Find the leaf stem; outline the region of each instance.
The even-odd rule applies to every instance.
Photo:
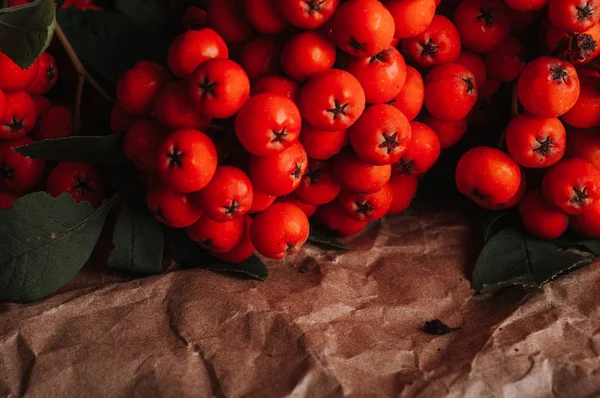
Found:
[[[84,75],[80,75],[78,79],[74,108],[73,119],[73,127],[74,135],[81,135],[81,109],[83,93],[86,78]]]

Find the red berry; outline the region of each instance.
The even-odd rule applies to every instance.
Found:
[[[83,200],[89,202],[92,207],[99,207],[104,196],[104,185],[102,176],[100,170],[90,163],[63,161],[54,167],[48,176],[47,185],[47,191],[51,196],[56,197],[67,191],[79,205]]]
[[[164,126],[152,119],[140,119],[131,126],[125,135],[124,142],[124,150],[125,154],[135,165],[139,169],[148,172],[154,172],[158,171],[157,159],[159,155],[159,151],[168,133]]]
[[[241,170],[235,167],[229,166],[219,166],[214,176],[208,185],[203,189],[193,194],[193,201],[207,216],[217,221],[225,221],[242,216],[248,212],[253,202],[253,188],[249,177]]]
[[[600,126],[600,78],[589,76],[587,77],[580,77],[581,87],[578,99],[574,106],[562,116],[564,122],[574,127],[581,128],[590,128]]]
[[[275,203],[267,209],[256,216],[252,223],[250,231],[251,239],[257,251],[265,257],[276,259],[280,259],[294,254],[298,252],[304,244],[308,238],[310,228],[308,219],[304,213],[295,205],[288,203]]]
[[[482,86],[478,91],[479,95],[479,99],[483,99],[488,98],[494,95],[498,90],[502,84],[502,82],[492,78],[488,78],[484,83]]]
[[[518,208],[522,218],[523,225],[528,232],[535,237],[543,239],[556,239],[566,232],[569,224],[569,220],[567,216],[549,205],[542,196],[539,190],[530,191],[525,195]]]
[[[366,221],[357,221],[347,215],[346,211],[340,207],[339,203],[330,203],[319,208],[317,211],[315,216],[318,221],[329,229],[336,232],[339,236],[346,237],[354,235],[360,232],[366,227],[367,223]]]
[[[332,68],[336,59],[336,53],[335,46],[325,37],[319,33],[314,31],[306,31],[296,35],[286,42],[281,55],[281,64],[286,75],[297,81],[302,82],[319,73],[328,70]]]
[[[459,34],[453,23],[445,17],[440,15],[435,15],[431,23],[425,31],[417,36],[412,38],[404,39],[401,44],[402,50],[420,66],[427,68],[435,65],[454,62],[458,59],[461,49],[461,42]]]
[[[34,62],[29,68],[25,69],[21,68],[6,55],[0,52],[0,90],[2,90],[6,93],[14,92],[24,90],[33,82],[37,74],[39,66],[38,62]]]
[[[341,191],[341,187],[334,178],[333,169],[332,165],[326,162],[310,159],[308,163],[308,169],[299,186],[295,191],[296,197],[305,203],[313,205],[322,205],[333,201]]]
[[[255,38],[246,44],[243,49],[240,58],[240,65],[245,71],[251,81],[255,80],[267,74],[277,73],[280,69],[279,60],[282,46],[280,41],[272,38],[260,36]]]
[[[570,63],[549,57],[540,57],[526,65],[519,78],[517,88],[519,100],[526,110],[539,117],[556,117],[564,114],[575,105],[580,93],[580,83],[574,67]]]
[[[430,127],[437,135],[439,139],[441,149],[443,149],[451,147],[458,143],[465,133],[467,129],[467,118],[455,121],[447,121],[429,116],[424,119],[424,123]]]
[[[512,208],[518,205],[525,194],[527,189],[527,181],[525,173],[521,173],[521,182],[518,190],[516,194],[511,197],[508,201],[495,205],[488,207],[492,210],[503,210]]]
[[[492,79],[496,79],[502,82],[508,82],[514,80],[519,76],[525,65],[524,58],[524,48],[520,41],[512,36],[508,36],[504,41],[493,50],[486,55],[485,59],[485,63],[488,73]]]
[[[567,137],[565,129],[559,119],[555,118],[539,118],[527,113],[523,113],[511,121],[507,129],[506,136],[507,149],[514,160],[522,166],[533,168],[544,168],[552,166],[561,160],[565,154]]]
[[[420,122],[414,121],[410,123],[411,131],[411,139],[407,150],[399,161],[393,165],[393,170],[399,173],[404,174],[422,175],[428,171],[435,163],[438,159],[440,154],[440,144],[439,139],[435,132],[428,126]]]
[[[371,164],[382,165],[395,163],[401,158],[406,151],[411,139],[411,130],[410,123],[402,113],[391,105],[382,104],[368,107],[363,113],[356,123],[348,130],[350,142],[355,152],[363,161]]]
[[[518,192],[521,181],[521,172],[518,165],[505,153],[497,149],[488,147],[475,147],[464,154],[458,163],[456,171],[456,183],[459,191],[481,206],[488,208],[508,201]]]
[[[430,24],[435,15],[436,7],[435,0],[390,0],[385,5],[393,17],[395,25],[395,30],[394,37],[399,38],[409,38],[417,36],[425,31]]]
[[[292,100],[276,94],[264,93],[250,98],[242,108],[236,117],[235,126],[236,135],[243,146],[252,154],[258,156],[266,156],[275,154],[293,145],[298,139],[301,129],[302,118],[298,109]]]
[[[387,213],[387,215],[396,215],[406,210],[410,206],[417,191],[418,185],[418,181],[416,176],[408,174],[394,174],[391,178],[388,184],[392,194],[392,202],[390,208]]]
[[[582,214],[574,217],[570,220],[572,221],[571,225],[574,231],[584,236],[589,237],[595,239],[600,239],[600,199],[595,205]]]
[[[386,215],[391,207],[393,199],[392,192],[388,184],[385,184],[382,189],[374,193],[363,193],[347,191],[342,191],[338,198],[339,204],[352,219],[359,221],[373,221],[381,218]]]
[[[600,21],[600,1],[596,0],[588,0],[584,1],[574,0],[551,0],[549,3],[548,14],[551,21],[555,26],[568,31],[577,32],[581,32],[585,31]]]
[[[35,133],[35,139],[39,141],[49,139],[65,138],[71,136],[73,132],[72,125],[73,114],[69,108],[61,106],[53,106],[38,117],[36,126],[34,131]]]
[[[591,163],[595,167],[600,171],[600,134],[595,130],[587,130],[569,129],[567,136],[567,156],[579,157]]]
[[[344,146],[348,144],[348,135],[347,130],[331,131],[325,131],[317,129],[304,122],[300,136],[300,141],[303,145],[309,158],[320,160],[326,160],[339,153]]]
[[[0,140],[13,140],[21,138],[28,134],[34,128],[37,119],[37,115],[35,105],[30,95],[24,91],[20,91],[6,94],[6,111],[3,118],[0,121]]]
[[[277,197],[270,195],[266,194],[255,189],[253,189],[253,194],[252,203],[248,213],[251,214],[262,212],[274,203]]]
[[[165,126],[170,129],[177,129],[190,128],[200,130],[205,130],[211,122],[212,118],[201,113],[193,106],[189,99],[188,92],[188,83],[184,81],[176,81],[168,84],[162,89],[157,98],[154,114],[159,121]]]
[[[229,252],[242,242],[245,229],[245,217],[240,217],[222,222],[216,221],[203,214],[197,222],[187,228],[187,232],[190,238],[201,246],[214,252]]]
[[[333,131],[342,130],[351,126],[361,115],[365,107],[365,95],[362,87],[356,78],[349,73],[338,69],[332,69],[314,76],[306,83],[301,92],[300,105],[301,113],[308,123],[318,129]]]
[[[41,96],[32,96],[32,100],[34,104],[36,111],[36,115],[40,115],[44,112],[52,107],[52,102],[45,97]],[[2,106],[3,101],[2,98],[2,94],[0,94],[0,115],[4,115],[2,110],[6,108],[6,105]]]
[[[401,111],[406,116],[409,121],[417,117],[421,110],[424,102],[424,84],[422,76],[417,70],[410,66],[406,66],[406,80],[399,94],[395,98],[388,102],[388,104],[392,105]]]
[[[217,168],[217,153],[214,145],[210,138],[200,131],[189,129],[182,129],[174,132],[167,136],[159,151],[158,160],[158,170],[164,184],[178,192],[186,193],[198,191],[206,186],[212,178]]]
[[[167,225],[173,228],[185,228],[197,222],[202,214],[201,210],[192,205],[189,195],[173,191],[167,187],[156,176],[151,176],[147,185],[146,202],[148,207],[158,221]]]
[[[267,75],[262,77],[253,84],[251,88],[251,97],[261,93],[269,93],[278,94],[288,98],[297,103],[299,102],[300,86],[297,82],[285,77],[277,75]]]
[[[538,10],[544,8],[548,4],[548,0],[505,0],[508,6],[515,10],[524,11],[531,11]]]
[[[582,214],[592,207],[600,197],[600,171],[593,167],[591,163],[579,158],[565,158],[547,171],[542,183],[542,192],[545,199],[552,205],[569,215],[577,215]]]
[[[457,59],[456,63],[461,65],[468,69],[473,74],[475,78],[476,86],[479,89],[483,85],[487,78],[487,72],[486,65],[480,55],[463,50],[460,54],[459,58]]]
[[[250,83],[247,75],[241,66],[232,61],[224,59],[212,59],[201,64],[196,70],[192,76],[189,83],[189,95],[196,108],[203,113],[211,117],[220,118],[227,118],[232,116],[239,110],[249,97],[250,89]]]
[[[272,155],[262,157],[252,156],[249,165],[249,173],[253,186],[260,191],[273,196],[281,196],[289,194],[298,187],[307,169],[307,165],[308,161],[306,153],[303,147],[299,142],[295,142],[294,144],[284,150]]]
[[[227,59],[229,55],[227,46],[221,37],[213,30],[208,28],[198,30],[191,30],[184,33],[175,38],[168,51],[168,64],[170,69],[176,77],[183,79],[188,79],[200,64],[210,59],[219,58]]]
[[[122,133],[128,130],[131,126],[138,118],[134,115],[130,114],[123,109],[118,103],[115,103],[111,111],[110,118],[110,123],[113,133],[118,134]],[[37,98],[45,98],[43,97],[34,97],[34,103]],[[38,109],[38,114],[41,114],[40,110]],[[37,106],[36,104],[36,108],[40,108]]]
[[[8,192],[0,191],[0,210],[4,210],[13,207],[13,201],[21,197],[19,195],[10,193]]]
[[[340,0],[276,0],[280,11],[283,16],[288,22],[297,27],[304,29],[315,29],[325,24],[334,14],[339,4]]]
[[[215,30],[223,39],[226,43],[236,44],[245,42],[252,38],[255,34],[254,29],[246,17],[242,4],[239,0],[210,0],[207,9],[207,15],[209,26]]]
[[[439,119],[456,121],[465,118],[469,113],[477,101],[478,96],[474,74],[460,64],[445,64],[434,67],[425,79],[425,106],[432,116]]]
[[[454,13],[454,22],[460,34],[461,39],[463,46],[477,53],[485,53],[492,50],[505,40],[509,33],[510,27],[510,19],[508,8],[502,0],[464,0],[459,4]]]
[[[319,206],[305,203],[299,199],[293,196],[284,196],[277,199],[276,203],[288,203],[292,204],[296,206],[305,214],[307,218],[310,218],[317,210]]]
[[[161,66],[155,63],[148,61],[140,61],[131,69],[125,73],[117,83],[117,98],[118,102],[125,111],[131,114],[140,115],[148,113],[153,109],[157,95],[165,84],[169,82],[171,78],[167,71]]]
[[[29,145],[35,141],[27,137],[16,140],[0,143],[0,191],[5,190],[15,193],[25,193],[34,187],[42,178],[46,163],[46,161],[41,159],[35,159],[24,156],[13,150],[13,148]]]
[[[586,64],[598,57],[600,53],[600,47],[598,44],[600,40],[600,25],[596,24],[584,32],[575,33],[563,30],[549,23],[546,38],[547,46],[551,53],[558,58],[562,59],[577,65],[581,65]]]
[[[242,0],[246,16],[251,24],[261,33],[265,35],[280,33],[285,30],[287,26],[287,22],[281,14],[277,5],[277,0]]]
[[[38,69],[34,79],[27,87],[27,91],[32,95],[41,95],[47,92],[55,85],[58,78],[58,69],[56,65],[56,62],[53,56],[45,52],[37,59]]]
[[[394,99],[400,92],[405,83],[407,75],[406,65],[404,59],[398,50],[394,47],[390,47],[373,56],[361,59],[355,59],[349,62],[346,69],[355,76],[360,83],[364,90],[366,102],[372,104],[378,104],[385,103]]]
[[[334,175],[339,184],[345,189],[356,192],[361,192],[374,193],[382,189],[385,184],[389,181],[391,174],[391,165],[383,165],[379,166],[366,163],[361,160],[351,151],[344,151],[334,158]]]
[[[180,28],[182,31],[195,30],[200,30],[206,27],[208,23],[207,18],[207,14],[205,10],[195,6],[189,6],[184,12],[180,20]]]
[[[230,251],[223,253],[218,253],[211,250],[211,255],[216,258],[222,261],[233,264],[237,264],[241,263],[245,261],[253,255],[256,250],[250,238],[250,230],[252,222],[252,218],[249,216],[245,216],[245,224],[244,233],[241,240],[239,244]]]

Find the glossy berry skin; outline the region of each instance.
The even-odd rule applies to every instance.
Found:
[[[578,157],[588,161],[600,171],[600,136],[595,129],[584,130],[574,129],[569,129],[567,135],[567,155],[569,156]]]
[[[99,169],[90,163],[63,161],[54,167],[48,176],[46,187],[47,192],[53,197],[57,197],[64,192],[68,192],[78,204],[84,201],[89,202],[92,207],[99,207],[104,196],[104,185],[102,175]]]
[[[229,55],[227,45],[219,35],[213,30],[208,28],[198,30],[191,30],[184,33],[175,38],[168,51],[168,62],[169,68],[174,75],[181,79],[188,79],[199,65],[207,60],[217,58],[228,59]]]
[[[263,211],[273,204],[277,198],[276,196],[266,194],[262,192],[257,190],[253,188],[253,192],[252,203],[248,212],[250,214],[254,214]]]
[[[0,191],[6,191],[14,193],[24,193],[32,189],[41,179],[45,170],[46,161],[41,159],[35,159],[24,156],[13,150],[16,147],[28,145],[34,142],[32,139],[26,137],[16,140],[4,142],[0,142]]]
[[[53,106],[38,117],[36,126],[34,130],[35,138],[38,141],[49,139],[65,138],[71,136],[73,132],[72,123],[73,116],[72,112],[69,108],[62,106]]]
[[[333,162],[334,166],[334,174],[336,179],[343,189],[356,192],[374,193],[382,189],[383,187],[390,179],[392,170],[390,165],[385,165],[379,166],[366,163],[359,159],[352,151],[346,150],[335,157]]]
[[[464,154],[458,163],[456,171],[456,182],[458,190],[464,195],[468,197],[481,206],[487,208],[508,201],[518,192],[521,181],[521,172],[516,162],[507,154],[497,149],[488,147],[475,147]]]
[[[544,168],[552,166],[562,159],[566,150],[566,143],[567,135],[564,127],[558,118],[539,118],[527,113],[523,113],[511,121],[506,132],[506,142],[507,148],[512,158],[520,165],[524,167],[535,168]]]
[[[287,195],[287,196],[277,198],[276,203],[289,203],[294,205],[298,207],[306,216],[308,218],[312,217],[317,210],[319,206],[305,203],[296,197]]]
[[[545,7],[548,3],[548,0],[505,0],[506,3],[511,9],[519,11],[528,12],[541,9]]]
[[[331,131],[324,131],[313,127],[304,122],[300,136],[300,141],[303,145],[309,158],[320,160],[327,160],[339,153],[345,145],[349,143],[347,130]]]
[[[600,55],[600,25],[596,24],[584,32],[574,33],[570,31],[563,30],[550,23],[547,28],[546,41],[548,49],[552,55],[556,57],[572,63],[574,65],[581,65],[586,64],[595,59]]]
[[[235,132],[241,144],[252,154],[258,156],[267,156],[275,154],[291,146],[297,141],[301,130],[302,118],[298,108],[292,100],[276,94],[262,93],[250,98],[241,109],[235,120]]]
[[[556,239],[566,232],[569,225],[569,221],[568,216],[562,213],[548,204],[538,190],[531,190],[525,195],[518,207],[519,212],[521,216],[523,224],[527,232],[533,236],[542,239]]]
[[[515,79],[519,76],[525,65],[524,58],[525,49],[519,40],[509,35],[506,39],[485,56],[485,63],[489,76],[494,79],[504,82],[509,82]]]
[[[435,14],[436,8],[435,0],[390,0],[385,5],[391,14],[394,20],[395,30],[394,37],[401,39],[413,37],[417,36],[425,31],[430,24]]]
[[[430,127],[436,134],[440,142],[441,149],[449,148],[457,144],[464,135],[467,129],[468,125],[466,118],[455,121],[447,121],[429,116],[424,119],[424,123]]]
[[[281,69],[279,63],[282,45],[280,41],[273,38],[258,36],[245,44],[239,59],[240,65],[247,74],[250,80],[253,81],[265,75],[277,73]]]
[[[485,64],[481,56],[477,54],[464,50],[460,54],[459,58],[457,59],[456,63],[462,65],[472,73],[475,78],[476,86],[478,89],[484,84],[487,79],[487,69]]]
[[[234,264],[238,264],[242,263],[253,255],[256,250],[250,238],[250,230],[253,219],[249,216],[245,216],[245,227],[243,236],[239,244],[230,251],[222,253],[211,251],[211,255],[216,258],[227,263]]]
[[[45,97],[41,96],[32,96],[32,100],[36,109],[36,113],[38,116],[53,106],[50,100]],[[0,94],[0,113],[3,117],[3,110],[5,110],[6,106],[5,100],[2,100],[2,94]],[[4,104],[4,106],[1,105]]]
[[[465,118],[469,113],[477,101],[478,94],[473,73],[460,64],[445,64],[437,66],[429,73],[425,79],[425,105],[430,114],[434,117],[445,120],[455,121]]]
[[[341,191],[341,187],[334,177],[332,164],[327,162],[310,159],[308,165],[308,169],[299,186],[294,192],[296,197],[307,204],[316,205],[322,205],[333,201]]]
[[[134,164],[140,170],[150,172],[154,172],[158,171],[158,166],[157,159],[159,155],[159,151],[168,133],[164,126],[153,119],[140,119],[131,126],[125,134],[124,143],[124,150],[125,154]]]
[[[257,251],[264,256],[273,259],[280,259],[297,253],[302,247],[308,238],[310,226],[306,215],[296,206],[290,203],[279,202],[274,204],[254,218],[251,226],[250,233],[251,239]]]
[[[234,166],[218,166],[215,174],[208,185],[203,189],[193,194],[192,198],[195,205],[202,210],[204,214],[216,221],[227,221],[242,216],[248,212],[252,204],[253,198],[253,188],[249,176],[243,171]]]
[[[154,107],[156,98],[162,87],[168,83],[171,79],[168,71],[158,64],[148,61],[139,61],[133,68],[129,70],[121,77],[117,83],[117,101],[126,112],[135,115],[142,115],[150,112]]]
[[[418,185],[418,180],[416,176],[408,174],[399,174],[395,173],[391,178],[388,184],[388,186],[392,194],[392,203],[386,215],[396,215],[406,210],[412,202],[417,191]]]
[[[549,0],[548,14],[551,22],[557,27],[568,31],[577,32],[582,32],[587,30],[600,21],[600,1],[596,0],[577,1],[575,0]]]
[[[404,59],[398,50],[394,47],[390,47],[373,56],[365,58],[351,60],[347,65],[346,69],[357,78],[364,90],[366,102],[372,104],[378,104],[385,103],[394,99],[400,92],[405,83],[407,73]]]
[[[195,30],[200,30],[206,27],[208,23],[207,18],[207,14],[205,10],[195,6],[189,6],[184,12],[180,20],[179,26],[181,31]]]
[[[273,155],[261,157],[252,156],[249,165],[249,173],[253,186],[260,191],[273,196],[281,196],[289,194],[299,186],[304,175],[307,169],[308,159],[305,151],[303,147],[299,142],[296,142],[289,147]]]
[[[600,239],[600,201],[597,201],[595,205],[582,214],[571,218],[571,226],[574,231],[584,236],[589,237],[595,239]]]
[[[341,0],[276,0],[279,10],[285,19],[294,26],[304,29],[315,29],[326,23],[334,14]]]
[[[362,87],[356,78],[349,73],[338,69],[332,69],[321,73],[311,78],[302,89],[300,100],[300,108],[302,115],[309,124],[316,128],[331,131],[336,131],[346,129],[352,125],[361,115],[365,107],[365,95]]]
[[[119,134],[127,131],[131,125],[137,121],[137,116],[130,114],[123,109],[118,103],[115,103],[111,111],[110,117],[110,121],[111,129],[115,134]],[[34,100],[35,103],[35,98],[44,98],[42,97],[35,97]],[[39,111],[38,109],[38,114],[40,114]]]
[[[49,91],[56,83],[58,79],[58,69],[55,60],[53,56],[45,52],[38,58],[36,62],[38,65],[38,70],[34,79],[27,87],[27,91],[31,95],[42,95]]]
[[[187,228],[186,230],[190,239],[207,249],[214,252],[227,252],[233,250],[236,246],[242,242],[245,229],[245,217],[240,217],[222,222],[216,221],[203,214],[197,222]]]
[[[32,83],[36,76],[39,68],[39,62],[34,62],[28,69],[22,69],[6,55],[0,52],[0,89],[6,93],[8,93],[26,90],[28,86]]]
[[[395,28],[394,20],[392,14],[388,11],[384,5],[377,0],[348,0],[340,5],[333,18],[333,39],[337,46],[347,53],[356,57],[363,58],[373,56],[379,53],[389,46],[394,36]]]
[[[347,215],[346,211],[340,207],[341,206],[337,203],[331,203],[320,207],[316,212],[315,217],[319,223],[338,234],[338,236],[345,237],[354,235],[362,231],[366,227],[367,223],[366,221],[357,221]]]
[[[266,75],[257,80],[251,87],[251,97],[261,93],[269,93],[278,94],[288,98],[295,102],[297,104],[299,103],[300,89],[300,85],[292,79],[277,75]]]
[[[242,2],[238,0],[210,0],[207,9],[207,15],[209,26],[217,32],[227,44],[237,44],[246,42],[252,38],[256,33],[246,16],[243,9]]]
[[[508,201],[495,205],[489,207],[490,210],[504,210],[513,208],[519,204],[526,192],[528,187],[526,175],[525,173],[521,173],[521,182],[518,190],[516,194],[511,197]]]
[[[336,60],[336,52],[335,47],[326,37],[315,31],[306,31],[296,35],[286,42],[281,53],[281,65],[286,75],[299,82],[304,82],[314,75],[332,68]]]
[[[167,84],[160,92],[156,100],[156,105],[153,114],[164,126],[170,129],[175,129],[190,128],[200,130],[205,130],[211,122],[212,118],[198,111],[189,100],[188,93],[188,84],[184,81],[178,81]]]
[[[424,68],[429,68],[435,65],[453,62],[456,62],[461,52],[461,40],[458,31],[452,22],[446,17],[439,15],[435,15],[431,23],[425,31],[419,35],[415,37],[402,40],[401,44],[403,52],[407,54],[410,58],[420,66]]]
[[[410,121],[417,117],[421,110],[424,102],[424,83],[421,74],[414,68],[410,66],[406,66],[406,80],[399,94],[393,99],[387,103],[399,109],[406,117]]]
[[[477,53],[486,53],[492,50],[506,39],[509,33],[510,27],[510,19],[508,8],[502,0],[464,0],[459,4],[454,13],[454,22],[459,32],[463,46]]]
[[[19,195],[7,192],[1,191],[0,192],[0,211],[3,210],[14,207],[13,206],[13,202],[20,197]]]
[[[37,114],[34,102],[29,94],[24,91],[19,91],[10,93],[6,95],[6,110],[2,119],[0,119],[0,140],[13,140],[21,138],[28,134],[35,126],[37,119]]]
[[[582,214],[592,207],[600,197],[600,171],[592,166],[588,161],[578,158],[565,158],[547,171],[542,182],[542,194],[549,204],[559,209],[563,212],[570,215],[577,215]]]
[[[570,63],[551,57],[539,57],[526,65],[518,80],[517,89],[519,101],[527,111],[539,117],[556,117],[564,114],[575,105],[580,93],[580,83],[574,67]]]
[[[409,145],[411,137],[411,131],[410,124],[406,117],[398,110],[391,105],[381,104],[371,106],[366,109],[356,123],[348,130],[350,142],[355,152],[361,160],[367,163],[378,165],[388,165],[397,162],[405,153]]]
[[[421,175],[427,172],[436,162],[440,155],[440,144],[439,139],[435,132],[428,126],[420,122],[414,121],[410,123],[411,131],[411,138],[407,150],[399,161],[392,166],[395,173],[404,174]]]
[[[600,126],[600,77],[595,77],[589,76],[580,78],[581,85],[580,94],[574,106],[562,116],[562,120],[566,123],[577,128],[591,128]]]
[[[205,187],[211,180],[217,168],[217,152],[212,140],[202,132],[191,129],[182,129],[171,133],[164,141],[159,151],[157,169],[164,184],[177,192],[188,193],[197,191]]]
[[[348,216],[357,221],[374,221],[381,218],[387,214],[391,206],[393,199],[392,192],[387,183],[378,191],[374,193],[363,193],[347,191],[342,191],[338,197],[338,203],[346,212]]]
[[[146,197],[146,203],[148,207],[158,221],[173,228],[185,228],[197,222],[202,214],[201,210],[192,205],[189,195],[173,191],[167,187],[155,176],[150,176],[147,186]]]
[[[254,27],[259,32],[264,35],[276,34],[285,30],[288,26],[288,24],[281,14],[277,5],[277,0],[242,0],[242,2],[247,19]]]
[[[232,116],[239,110],[249,97],[250,89],[250,83],[248,77],[243,68],[233,61],[222,59],[213,59],[203,63],[196,69],[189,82],[189,96],[197,110],[211,117],[218,118],[227,118]]]

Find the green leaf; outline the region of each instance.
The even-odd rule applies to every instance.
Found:
[[[568,232],[557,239],[552,241],[553,244],[562,248],[571,249],[581,249],[592,253],[597,256],[600,256],[600,240],[596,239],[586,238],[579,235],[573,232]]]
[[[549,242],[533,239],[519,229],[510,227],[503,229],[489,240],[480,254],[473,272],[472,281],[472,287],[479,293],[490,293],[507,286],[516,285],[535,287],[539,288],[563,273],[572,269],[589,264],[592,260],[593,255],[577,251],[566,251]]]
[[[0,277],[0,300],[24,302],[28,302],[40,299],[54,292],[74,277],[89,258],[95,246],[109,212],[116,200],[116,196],[107,200],[95,210],[87,201],[77,205],[70,194],[66,193],[55,199],[41,191],[16,200],[12,208],[0,211]]]
[[[517,212],[513,211],[502,211],[500,212],[496,211],[487,213],[483,218],[484,222],[484,241],[487,242],[492,238],[498,233],[504,229],[508,227],[513,226],[520,225],[521,222]]]
[[[179,14],[171,2],[160,0],[115,0],[115,7],[116,10],[130,17],[133,22],[142,27],[155,30],[174,26],[179,20]]]
[[[150,60],[166,65],[167,52],[174,35],[159,29],[145,28],[134,23],[129,16],[112,11],[96,12],[88,12],[70,8],[57,11],[57,20],[79,57],[97,73],[110,83],[115,84],[119,77],[127,70],[131,68],[140,60]]]
[[[114,249],[110,254],[108,260],[108,267],[122,271],[140,274],[153,275],[160,274],[162,270],[163,246],[163,237],[161,225],[155,219],[144,203],[136,203],[127,202],[122,207],[116,223],[113,238]]]
[[[308,241],[317,244],[339,250],[347,250],[347,246],[344,244],[338,241],[335,232],[328,230],[321,226],[316,224],[311,224],[309,236]]]
[[[124,154],[120,137],[115,135],[108,135],[106,136],[77,136],[50,140],[46,140],[35,142],[26,146],[16,147],[15,150],[23,155],[35,158],[58,161],[76,161],[101,164],[110,164],[125,165],[129,162]]]
[[[165,243],[169,249],[172,258],[179,264],[184,266],[205,269],[220,272],[226,272],[242,274],[258,280],[265,281],[268,277],[269,273],[266,267],[258,257],[254,256],[242,263],[234,265],[222,262],[214,258],[205,250],[188,237],[185,229],[177,229],[165,227],[164,229]]]
[[[38,0],[38,1],[17,7],[0,9],[0,52],[4,53],[22,68],[29,68],[35,61],[46,49],[50,43],[56,26],[55,13],[55,5],[53,0]]]

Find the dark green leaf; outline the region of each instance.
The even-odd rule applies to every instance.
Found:
[[[344,244],[338,241],[335,232],[326,229],[316,224],[311,224],[309,237],[308,240],[309,242],[317,244],[331,248],[341,250],[347,250],[347,246]]]
[[[136,24],[126,15],[111,11],[99,12],[88,12],[70,8],[57,11],[57,19],[79,57],[95,71],[110,83],[114,84],[125,71],[131,68],[140,60],[151,60],[162,64],[166,64],[167,51],[174,37],[159,29],[145,28]]]
[[[511,226],[516,226],[520,225],[520,220],[517,213],[513,211],[503,211],[501,212],[489,212],[484,218],[484,241],[487,242],[498,233],[504,229]]]
[[[0,52],[4,53],[22,68],[29,68],[42,53],[43,53],[50,43],[56,26],[55,13],[55,6],[53,0],[39,0],[32,3],[17,7],[0,9]]]
[[[600,256],[600,240],[596,239],[592,239],[583,237],[573,232],[569,232],[554,241],[551,242],[555,245],[565,249],[581,249],[592,253],[597,256]]]
[[[161,225],[155,219],[144,203],[133,203],[127,202],[122,207],[116,223],[113,238],[114,250],[110,253],[107,267],[133,273],[151,275],[161,274],[162,269],[163,245],[163,237]]]
[[[138,25],[148,29],[159,29],[174,26],[179,20],[179,16],[172,2],[161,0],[115,0],[115,6],[116,10],[130,17],[132,21]]]
[[[49,140],[39,141],[26,146],[18,147],[14,150],[29,157],[58,161],[77,161],[102,164],[112,164],[125,165],[129,162],[124,154],[120,137],[113,135],[106,136],[79,136]]]
[[[74,277],[87,261],[95,246],[109,212],[117,197],[105,201],[99,208],[94,209],[87,201],[77,205],[70,194],[66,193],[55,199],[45,193],[38,192],[16,200],[12,208],[0,211],[0,277],[0,300],[26,302],[40,299],[52,293]]]
[[[472,285],[477,292],[486,293],[495,291],[503,287],[514,285],[530,286],[539,288],[559,275],[574,268],[589,264],[592,256],[578,251],[566,251],[551,243],[531,238],[523,232],[516,228],[505,228],[490,239],[481,252],[473,272]]]
[[[164,229],[165,243],[169,250],[172,258],[179,264],[184,266],[204,269],[221,272],[227,272],[243,274],[258,280],[266,280],[268,276],[268,270],[259,258],[254,256],[240,264],[234,265],[225,263],[215,259],[204,249],[190,239],[184,229],[177,229],[165,227]]]

